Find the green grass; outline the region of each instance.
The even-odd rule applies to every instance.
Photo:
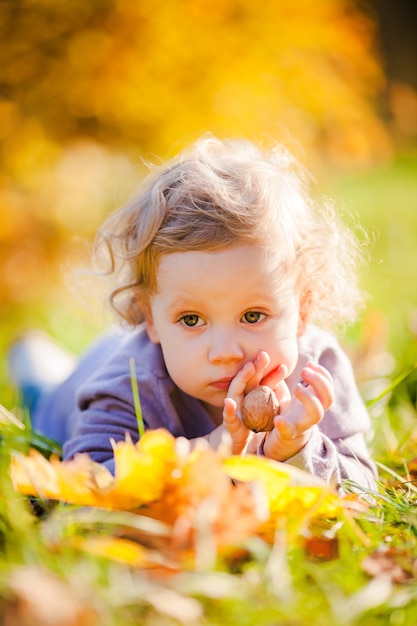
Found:
[[[288,542],[284,532],[278,532],[274,546],[254,537],[214,559],[200,560],[198,570],[190,568],[170,575],[158,576],[155,572],[131,568],[104,558],[90,556],[74,548],[69,540],[76,536],[102,535],[121,527],[134,529],[133,516],[141,526],[140,517],[113,511],[91,510],[27,499],[13,492],[7,474],[7,458],[13,443],[14,430],[6,429],[1,450],[0,485],[2,496],[0,503],[0,614],[23,626],[25,614],[30,613],[33,625],[53,623],[41,619],[42,611],[39,605],[51,603],[48,618],[59,624],[60,610],[50,598],[52,592],[67,599],[74,626],[88,617],[87,624],[110,626],[190,624],[221,626],[225,624],[298,626],[306,624],[338,626],[396,624],[414,626],[417,618],[417,591],[415,565],[417,558],[417,489],[392,470],[381,472],[381,488],[374,505],[358,516],[357,523],[364,537],[348,524],[339,525],[337,529],[323,519],[323,526],[337,538],[337,551],[329,558],[321,558],[306,550],[303,540]],[[37,590],[33,596],[30,584]]]
[[[20,625],[57,623],[114,626],[189,624],[193,626],[222,626],[229,624],[268,626],[416,626],[417,614],[417,468],[409,464],[417,455],[417,370],[411,368],[417,361],[417,340],[411,319],[417,308],[417,158],[403,159],[386,169],[360,176],[340,178],[332,183],[332,193],[342,199],[348,208],[356,211],[364,227],[374,235],[370,269],[363,276],[364,287],[372,294],[367,308],[378,310],[386,322],[388,336],[380,349],[391,357],[391,370],[374,374],[368,397],[377,397],[386,386],[390,390],[369,408],[374,428],[369,443],[380,469],[380,489],[368,511],[358,514],[357,522],[363,536],[346,523],[335,529],[331,524],[325,532],[335,534],[337,551],[326,559],[311,555],[304,541],[288,542],[283,531],[272,546],[255,537],[227,553],[199,564],[199,570],[185,570],[166,578],[103,558],[88,556],[71,546],[70,537],[113,532],[122,522],[115,512],[97,512],[93,519],[77,508],[28,499],[13,492],[7,469],[11,449],[25,449],[28,443],[20,431],[11,426],[3,427],[0,454],[0,622]],[[95,324],[90,321],[80,323],[74,310],[52,300],[31,310],[30,319],[46,329],[65,345],[78,352],[95,332]],[[23,307],[3,324],[0,342],[4,348],[14,329],[27,323]],[[346,336],[352,354],[360,354],[362,320]],[[10,409],[17,393],[4,381],[0,401]],[[132,518],[125,517],[123,525],[133,524]],[[67,622],[63,621],[64,604],[67,608]],[[49,606],[48,616],[43,616],[44,606]]]
[[[363,273],[362,282],[368,295],[367,308],[380,310],[386,317],[389,333],[389,346],[395,357],[405,367],[417,352],[416,335],[412,333],[411,325],[417,333],[417,290],[415,286],[417,271],[417,156],[410,156],[400,159],[391,165],[363,175],[340,178],[332,184],[332,192],[348,210],[355,214],[368,234],[372,243],[369,248],[370,261],[369,266]]]

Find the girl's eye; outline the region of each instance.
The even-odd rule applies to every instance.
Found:
[[[183,315],[180,319],[180,320],[185,326],[190,327],[195,327],[201,325],[203,322],[201,318],[198,315],[194,314],[186,314],[188,315]]]
[[[262,313],[257,311],[249,311],[243,315],[242,320],[250,324],[254,324],[265,318],[265,314]]]

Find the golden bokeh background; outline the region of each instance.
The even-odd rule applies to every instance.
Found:
[[[378,4],[386,8],[387,3],[344,0],[262,0],[103,0],[2,0],[0,7],[0,297],[1,347],[27,327],[40,325],[75,349],[82,345],[97,321],[83,322],[77,315],[66,280],[68,266],[87,261],[85,246],[104,217],[128,197],[144,171],[143,161],[168,158],[202,133],[211,132],[222,137],[236,135],[255,140],[281,140],[290,145],[322,182],[337,178],[341,173],[358,176],[393,163],[399,156],[415,154],[417,135],[417,97],[414,83],[390,76],[385,36],[390,26],[385,15],[384,33]]]

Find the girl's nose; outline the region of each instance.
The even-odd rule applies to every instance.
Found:
[[[213,363],[218,362],[241,361],[244,356],[244,351],[235,334],[229,330],[226,329],[213,332],[211,339],[208,358]]]

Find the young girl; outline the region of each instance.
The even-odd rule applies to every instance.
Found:
[[[129,332],[104,338],[82,361],[72,377],[54,396],[63,403],[76,387],[77,406],[68,420],[64,456],[67,460],[82,451],[113,469],[112,439],[138,438],[129,364],[134,359],[145,428],[166,427],[175,437],[206,438],[215,449],[226,431],[229,435],[233,454],[254,453],[303,468],[330,481],[352,480],[366,488],[374,488],[375,470],[363,437],[369,426],[369,419],[356,387],[350,363],[333,336],[316,326],[351,320],[360,301],[355,279],[355,268],[360,252],[352,233],[339,223],[330,203],[317,204],[307,193],[306,177],[289,154],[279,146],[265,151],[244,140],[220,140],[206,135],[172,161],[152,172],[133,201],[110,217],[98,233],[96,251],[100,257],[106,253],[115,282],[109,303],[130,328]],[[246,429],[240,417],[243,396],[261,383],[273,389],[281,406],[272,431],[255,435]]]

